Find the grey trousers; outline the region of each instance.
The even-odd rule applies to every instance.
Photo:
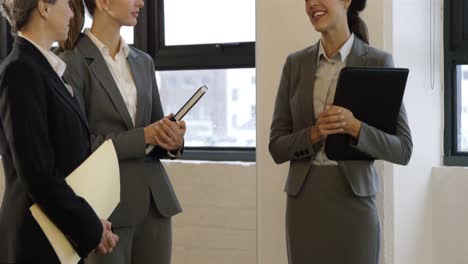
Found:
[[[119,241],[112,253],[105,255],[90,254],[89,258],[84,262],[87,264],[170,264],[171,260],[172,246],[172,231],[171,218],[166,218],[161,216],[153,202],[151,202],[150,210],[146,218],[139,224],[135,226],[113,228],[115,234],[119,235]]]
[[[313,166],[302,189],[297,196],[288,196],[286,214],[286,233],[289,264],[378,264],[380,241],[380,226],[375,197],[358,197],[352,192],[348,183],[337,166]]]

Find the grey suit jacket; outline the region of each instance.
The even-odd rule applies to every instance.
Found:
[[[289,55],[284,66],[276,100],[270,134],[269,150],[275,162],[279,164],[290,161],[290,166],[285,191],[290,195],[297,195],[301,189],[314,159],[318,147],[311,144],[310,135],[311,128],[314,124],[319,113],[314,113],[313,100],[313,95],[319,43]],[[412,151],[412,142],[411,135],[404,106],[402,106],[397,124],[396,135],[390,135],[363,123],[357,143],[354,147],[363,152],[368,154],[376,159],[389,161],[393,163],[405,165],[409,162]],[[365,197],[373,195],[380,190],[380,186],[377,173],[373,161],[357,161],[338,161],[338,165],[350,184],[351,188],[356,195]],[[394,67],[392,55],[371,47],[356,37],[346,65],[350,67]]]
[[[137,111],[134,125],[119,90],[101,53],[88,36],[82,34],[75,48],[59,55],[68,64],[64,77],[65,81],[78,91],[77,98],[81,98],[80,102],[88,119],[91,136],[91,142],[93,150],[97,148],[107,139],[112,139],[120,162],[121,184],[121,202],[111,216],[112,226],[126,226],[136,224],[146,216],[152,198],[161,216],[170,217],[182,211],[169,179],[159,159],[166,158],[167,152],[157,148],[149,155],[145,155],[144,127],[164,117],[159,95],[152,58],[148,55],[136,49],[131,47],[127,60],[130,66],[137,90]]]

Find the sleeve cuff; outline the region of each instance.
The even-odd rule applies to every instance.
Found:
[[[181,151],[182,147],[178,149],[176,153],[170,152],[172,151],[167,151],[167,155],[172,158],[177,158],[181,156]]]
[[[152,152],[155,146],[153,145],[148,145],[145,150],[145,154],[147,155],[151,153],[151,150]]]

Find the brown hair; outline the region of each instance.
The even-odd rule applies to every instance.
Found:
[[[68,37],[65,41],[59,42],[59,45],[62,50],[73,49],[75,46],[80,36],[82,28],[83,28],[84,24],[85,17],[84,8],[82,0],[73,0],[69,2],[71,10],[74,12],[74,17],[70,21],[70,26],[68,34]]]
[[[33,10],[37,7],[39,0],[0,0],[0,13],[6,18],[9,23],[11,27],[11,32],[14,37],[18,31],[27,24],[31,15]],[[46,0],[48,3],[55,4],[56,0]]]
[[[73,0],[69,2],[74,14],[74,16],[70,22],[70,29],[68,35],[68,39],[60,44],[60,47],[65,50],[73,49],[78,41],[80,35],[83,28],[85,17],[85,9],[87,10],[89,15],[92,17],[94,13],[95,7],[96,9],[96,4],[95,0],[84,0],[84,4],[82,0]]]
[[[352,0],[352,1],[347,13],[348,26],[351,32],[353,33],[363,41],[368,44],[369,44],[369,35],[367,27],[365,22],[360,18],[359,13],[365,9],[367,0]]]

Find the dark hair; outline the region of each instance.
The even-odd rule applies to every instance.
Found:
[[[33,10],[37,7],[39,0],[0,0],[0,11],[2,15],[6,18],[9,23],[11,27],[11,32],[14,37],[19,29],[25,26],[29,20]],[[46,0],[48,3],[55,4],[56,0]]]
[[[82,0],[73,0],[69,2],[71,10],[74,12],[74,17],[70,21],[70,26],[68,34],[68,38],[64,41],[58,43],[61,49],[62,50],[73,49],[77,42],[80,36],[82,28],[83,28],[84,24],[85,17],[84,8]]]
[[[347,13],[348,26],[351,32],[355,34],[358,37],[366,43],[369,44],[369,35],[367,27],[364,21],[359,17],[359,13],[365,9],[366,7],[366,0],[352,0]]]
[[[95,0],[84,0],[84,4],[82,0],[73,0],[69,2],[74,13],[74,17],[70,20],[70,29],[68,35],[68,39],[60,44],[60,47],[65,50],[73,49],[78,41],[84,24],[85,16],[85,8],[91,17],[93,16],[95,8],[96,8],[96,4]]]
[[[86,8],[88,12],[91,17],[95,14],[94,13],[96,6],[96,0],[84,0],[84,2],[86,6]]]

